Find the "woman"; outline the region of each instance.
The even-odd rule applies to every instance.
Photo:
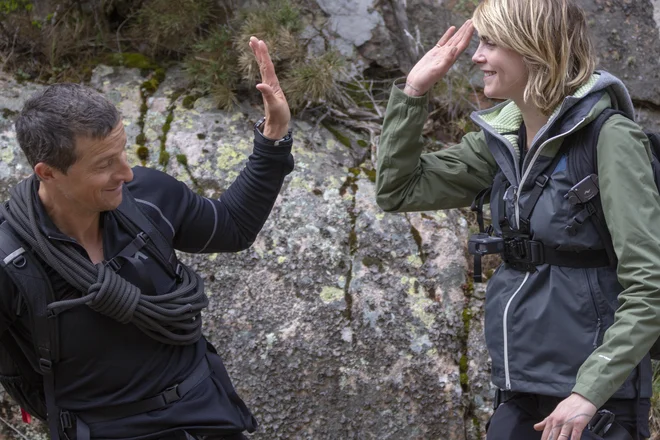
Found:
[[[468,206],[479,192],[492,185],[491,206],[495,235],[506,241],[505,262],[490,279],[486,296],[485,333],[492,364],[492,381],[499,389],[496,398],[497,408],[488,427],[488,439],[568,439],[601,438],[585,429],[600,408],[615,414],[616,427],[625,429],[633,439],[648,437],[648,411],[651,388],[650,362],[647,353],[660,332],[660,241],[651,226],[660,218],[660,199],[653,177],[648,139],[633,121],[633,104],[622,82],[605,72],[594,72],[595,59],[583,11],[570,0],[485,0],[458,31],[451,27],[434,47],[413,67],[404,84],[394,84],[378,151],[377,202],[385,211],[420,211]],[[484,95],[507,101],[471,116],[481,131],[466,134],[459,144],[435,153],[422,154],[421,130],[427,117],[428,91],[444,76],[468,44],[476,27],[481,42],[472,59],[484,73]],[[574,175],[586,143],[579,136],[606,108],[617,108],[624,114],[611,116],[603,125],[597,140],[597,169],[602,207],[619,265],[610,265],[595,219],[583,216],[584,206],[569,204],[567,194],[584,176]]]

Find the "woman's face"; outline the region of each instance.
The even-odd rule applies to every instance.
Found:
[[[524,90],[526,86],[528,77],[528,72],[521,55],[510,49],[497,46],[493,42],[482,36],[479,46],[472,59],[484,73],[484,93],[487,97],[495,99],[510,99],[518,103],[523,103]]]

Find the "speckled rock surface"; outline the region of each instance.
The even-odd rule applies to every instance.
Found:
[[[181,257],[204,275],[211,302],[205,316],[205,332],[220,350],[235,385],[262,424],[254,439],[481,439],[490,408],[489,359],[483,341],[483,287],[466,283],[467,262],[464,249],[468,227],[457,211],[402,214],[385,214],[374,204],[373,164],[366,148],[356,147],[358,136],[338,129],[353,141],[349,148],[327,130],[296,119],[295,170],[287,179],[269,219],[254,245],[244,253]],[[128,136],[130,161],[166,171],[208,197],[220,197],[241,169],[251,149],[251,126],[261,115],[262,109],[243,103],[233,112],[218,111],[207,98],[197,98],[180,69],[170,69],[158,89],[147,94],[140,89],[146,79],[136,70],[98,66],[91,82],[120,108]],[[368,67],[405,72],[440,36],[440,31],[467,18],[475,2],[462,0],[389,2],[359,1],[338,9],[339,2],[317,1],[318,13],[304,34],[312,40],[311,51],[332,47],[351,57],[354,74]],[[588,12],[601,67],[621,77],[630,89],[642,126],[660,131],[659,54],[660,0],[590,1],[579,2]],[[0,78],[0,194],[6,198],[7,189],[30,171],[16,144],[12,121],[25,99],[42,86]],[[41,425],[33,424],[27,430],[14,406],[0,393],[0,438],[46,438]],[[478,84],[468,53],[460,58],[457,69]],[[2,420],[20,429],[19,435],[6,426]],[[144,145],[142,160],[138,155],[139,144]],[[476,48],[476,38],[468,52]]]
[[[324,128],[294,120],[296,169],[288,178],[265,227],[251,249],[237,254],[182,255],[182,259],[204,275],[211,303],[204,316],[206,334],[219,349],[238,390],[262,424],[254,439],[418,439],[478,439],[488,415],[490,388],[481,330],[478,294],[466,285],[466,221],[456,212],[385,214],[374,203],[373,165],[367,148],[357,147],[357,136],[346,132],[354,147],[348,148]],[[243,103],[235,112],[218,111],[206,98],[186,99],[185,80],[178,70],[169,71],[158,90],[145,100],[140,92],[140,71],[98,66],[90,84],[104,92],[120,108],[126,128],[131,162],[139,164],[136,140],[141,133],[149,153],[145,165],[163,169],[209,197],[219,197],[238,174],[251,150],[251,127],[263,110]],[[29,170],[17,149],[10,111],[6,113],[0,146],[7,172],[0,180],[3,191]],[[18,108],[34,88],[3,82],[1,90],[14,89],[13,108]],[[6,420],[23,430],[15,408],[5,402]],[[169,153],[169,160],[159,161],[161,150]]]
[[[335,47],[354,46],[353,57],[359,65],[379,69],[399,71],[403,77],[421,56],[437,42],[447,28],[452,25],[460,26],[471,14],[478,1],[468,0],[454,0],[444,1],[418,0],[377,2],[372,0],[356,2],[355,15],[344,14],[345,9],[324,7],[326,1],[316,1],[327,17],[321,28],[326,40]],[[660,0],[579,0],[579,5],[586,11],[598,61],[598,67],[609,71],[621,78],[629,89],[638,109],[646,114],[640,115],[640,121],[646,128],[660,130],[660,49]],[[470,47],[458,60],[456,71],[471,78],[475,86],[480,86],[482,76],[472,67],[471,56],[478,44],[475,36]],[[354,22],[355,16],[361,16],[359,11],[363,11],[362,26],[350,33],[343,31]],[[365,41],[354,36],[364,35],[367,30],[372,37]],[[342,53],[349,54],[348,50],[342,49]],[[371,1],[371,7],[363,8]]]

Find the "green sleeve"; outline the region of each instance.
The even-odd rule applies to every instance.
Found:
[[[622,384],[631,372],[647,353],[660,334],[660,235],[657,228],[660,217],[660,197],[653,179],[648,140],[637,124],[622,116],[613,116],[603,127],[597,147],[599,180],[603,209],[618,260],[617,276],[624,289],[619,296],[619,304],[613,324],[605,333],[603,342],[583,364],[578,373],[576,386],[573,391],[585,397],[598,407],[602,406]]]
[[[488,149],[482,131],[466,134],[460,143],[449,148],[434,153],[422,154],[422,130],[428,115],[428,96],[412,97],[405,94],[395,85],[392,90],[385,117],[378,150],[378,158],[376,188],[377,204],[386,211],[415,211],[445,209],[468,206],[479,191],[491,185],[497,165]]]

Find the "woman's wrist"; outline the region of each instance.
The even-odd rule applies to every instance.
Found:
[[[422,96],[427,92],[422,92],[419,88],[413,85],[409,82],[406,82],[405,86],[404,87],[403,92],[407,95],[417,97]]]

